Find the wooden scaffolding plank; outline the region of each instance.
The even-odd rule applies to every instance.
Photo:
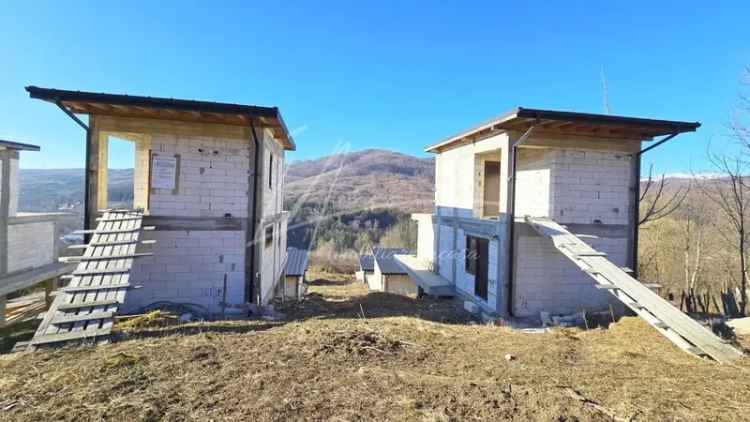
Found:
[[[106,241],[92,242],[88,244],[70,245],[67,249],[85,249],[91,247],[116,246],[118,245],[139,244],[143,244],[143,245],[156,243],[156,240],[148,240],[128,239],[123,240],[116,240]]]
[[[60,258],[61,262],[73,262],[92,261],[96,261],[112,259],[127,259],[143,257],[148,256],[153,256],[153,253],[149,252],[142,253],[137,253],[114,255],[90,256],[82,256],[64,257]]]
[[[36,332],[30,346],[32,350],[38,345],[58,344],[90,338],[100,338],[110,333],[117,310],[124,301],[128,288],[132,287],[129,282],[129,273],[135,258],[151,254],[137,253],[136,249],[139,244],[155,242],[139,240],[141,231],[150,229],[142,226],[142,219],[133,217],[142,215],[142,211],[119,210],[105,212],[92,234],[89,244],[76,247],[84,250],[82,255],[71,259],[77,261],[77,268],[72,272],[69,286],[60,291]]]
[[[102,319],[113,318],[115,314],[114,312],[95,312],[93,313],[74,315],[59,316],[54,318],[51,323],[55,325],[65,324],[77,322],[97,320],[98,319]]]
[[[653,326],[683,349],[688,350],[692,347],[696,347],[718,362],[728,362],[743,356],[742,352],[724,342],[707,329],[672,305],[600,254],[583,241],[555,222],[545,218],[533,218],[527,217],[526,221],[541,235],[551,238],[555,247],[601,285],[614,285],[617,289],[607,289]]]
[[[117,305],[121,304],[115,299],[103,299],[105,300],[100,300],[80,302],[76,303],[60,304],[57,309],[61,311],[76,310],[84,308],[88,308],[102,306]]]
[[[108,336],[111,332],[111,329],[96,329],[96,330],[73,332],[69,332],[60,334],[50,334],[48,335],[36,336],[31,340],[30,345],[33,346],[43,345],[55,343],[60,343],[72,341],[82,341],[94,339],[104,336]]]
[[[142,216],[132,216],[130,217],[122,216],[120,217],[110,218],[106,218],[106,219],[102,217],[96,219],[96,221],[101,222],[107,222],[128,221],[133,221],[142,220]]]
[[[105,275],[121,273],[126,273],[130,271],[131,267],[118,267],[114,268],[96,269],[77,270],[72,273],[74,277],[78,276],[97,275]]]
[[[98,291],[117,289],[125,288],[125,289],[133,287],[130,283],[117,283],[113,284],[102,285],[76,286],[69,286],[59,289],[59,291],[69,293],[79,292]]]
[[[73,233],[80,234],[96,234],[100,235],[109,234],[114,234],[129,233],[143,231],[151,231],[156,228],[153,226],[146,226],[142,227],[136,227],[121,229],[102,229],[78,230]],[[119,221],[118,219],[114,221]]]

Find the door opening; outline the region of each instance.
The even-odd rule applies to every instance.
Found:
[[[113,136],[109,136],[106,148],[107,152],[107,197],[108,201],[107,206],[113,208],[133,208],[134,196],[135,143],[125,139]]]
[[[488,260],[489,256],[488,239],[471,236],[466,237],[467,244],[465,269],[467,273],[474,275],[475,286],[474,287],[474,294],[482,299],[487,300],[488,296]]]
[[[499,215],[500,205],[500,161],[484,161],[484,174],[483,217],[496,217]]]

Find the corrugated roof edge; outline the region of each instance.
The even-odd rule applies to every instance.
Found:
[[[277,119],[285,132],[291,146],[289,150],[296,151],[296,145],[280,112],[278,107],[266,107],[262,106],[192,100],[177,99],[171,98],[102,93],[66,90],[38,87],[30,84],[24,88],[32,98],[55,103],[59,101],[83,101],[109,104],[138,106],[179,110],[213,112],[217,113],[248,114]]]
[[[309,255],[307,249],[300,249],[292,247],[288,247],[287,252],[286,275],[291,276],[302,276],[306,272]]]
[[[0,138],[0,146],[10,149],[18,150],[31,151],[40,151],[40,147],[36,145],[16,142],[12,141],[2,140]]]
[[[610,115],[564,111],[538,109],[519,107],[515,107],[509,111],[484,121],[477,125],[448,137],[436,143],[424,147],[424,152],[436,152],[440,148],[457,141],[476,132],[515,118],[531,118],[553,120],[575,121],[596,123],[627,124],[651,126],[673,126],[678,132],[694,131],[701,126],[701,122],[693,122],[675,121],[633,117],[627,116]]]

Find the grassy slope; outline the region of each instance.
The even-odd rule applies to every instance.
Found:
[[[688,419],[693,420],[740,420],[750,414],[746,396],[750,388],[750,363],[747,358],[735,365],[720,365],[696,359],[678,350],[639,319],[625,319],[606,330],[565,329],[543,334],[526,334],[499,327],[462,324],[462,318],[445,302],[419,301],[380,293],[368,295],[360,284],[349,284],[342,276],[327,276],[313,285],[309,299],[290,313],[289,322],[223,322],[138,328],[125,340],[105,346],[10,355],[0,358],[0,419],[34,420],[67,419],[153,420],[157,419],[332,420],[561,420],[612,420],[610,415],[638,420]],[[573,390],[600,404],[599,409],[578,399]],[[509,352],[517,358],[508,362],[504,357]]]

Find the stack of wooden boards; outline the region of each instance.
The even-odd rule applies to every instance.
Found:
[[[708,356],[719,362],[728,362],[744,356],[741,352],[720,338],[662,298],[622,269],[607,259],[606,254],[595,250],[564,227],[549,219],[526,217],[526,222],[542,235],[550,238],[555,247],[595,281],[598,288],[605,289],[616,297],[670,340],[684,350],[698,356]]]
[[[65,262],[76,262],[77,266],[71,275],[65,277],[71,279],[66,287],[60,289],[50,308],[29,344],[32,349],[43,346],[56,346],[71,342],[94,340],[98,342],[106,341],[109,337],[119,306],[124,302],[128,289],[135,287],[130,283],[130,272],[134,259],[152,254],[136,252],[137,247],[145,242],[139,239],[142,231],[153,230],[153,227],[142,227],[143,214],[142,210],[105,210],[99,219],[96,229],[78,232],[91,235],[88,244],[73,246],[85,250],[81,256],[59,258]]]

